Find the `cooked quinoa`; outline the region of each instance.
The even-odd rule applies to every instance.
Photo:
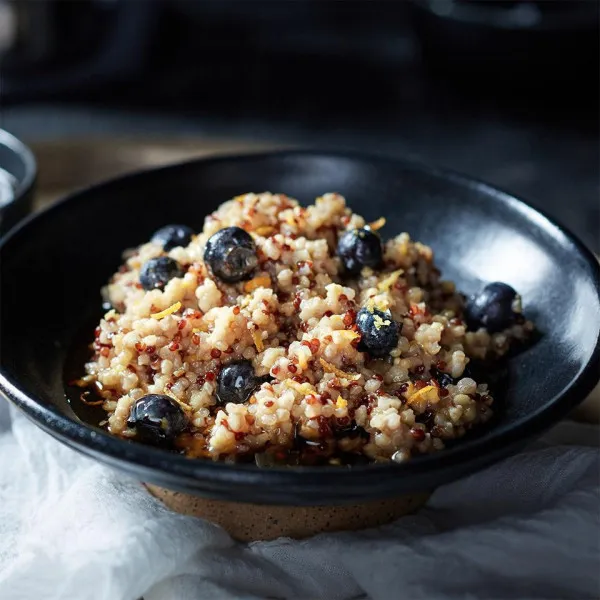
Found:
[[[441,280],[430,248],[401,233],[383,243],[381,264],[349,272],[338,255],[338,241],[345,232],[368,231],[379,237],[385,219],[370,224],[349,209],[342,195],[329,192],[305,208],[285,194],[248,193],[227,201],[205,219],[203,230],[185,245],[168,248],[157,239],[125,253],[125,262],[102,292],[112,307],[95,329],[94,354],[83,380],[102,396],[108,431],[124,438],[137,438],[139,433],[132,416],[140,400],[152,393],[170,397],[184,418],[170,445],[189,456],[226,460],[242,460],[258,456],[257,462],[328,462],[336,465],[358,455],[373,460],[405,461],[412,456],[443,449],[446,441],[457,438],[491,418],[493,398],[486,383],[463,375],[470,360],[493,361],[504,355],[513,344],[527,339],[534,326],[522,317],[518,294],[511,304],[514,317],[507,328],[493,333],[482,327],[468,332],[464,320],[464,299],[452,282]],[[240,281],[227,283],[204,261],[206,244],[213,235],[230,226],[247,231],[256,250],[251,272]],[[254,373],[255,384],[248,398],[226,403],[217,391],[223,368],[241,361]],[[381,358],[364,349],[356,316],[362,308],[371,311],[376,328],[394,326],[393,346]],[[142,267],[152,259],[168,255],[178,272],[162,286],[148,290],[140,283]]]

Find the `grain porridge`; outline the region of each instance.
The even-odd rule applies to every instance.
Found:
[[[520,296],[506,283],[492,282],[467,302],[452,282],[441,280],[430,248],[402,233],[382,242],[383,217],[370,224],[349,209],[340,194],[327,193],[306,208],[284,194],[248,193],[229,200],[205,219],[203,230],[198,235],[183,225],[168,226],[156,232],[151,241],[125,253],[124,263],[102,292],[111,306],[96,328],[92,357],[79,384],[93,391],[107,415],[104,424],[112,434],[168,448],[189,456],[231,461],[254,460],[259,464],[350,464],[367,460],[403,462],[413,456],[443,449],[445,443],[486,422],[492,415],[493,397],[485,381],[475,381],[464,373],[469,361],[496,361],[529,336],[534,326],[521,315]]]

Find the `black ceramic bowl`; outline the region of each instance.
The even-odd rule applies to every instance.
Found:
[[[37,171],[35,159],[29,148],[8,132],[0,129],[0,234],[4,234],[21,219],[25,217],[31,208]]]
[[[71,447],[142,480],[170,488],[222,499],[277,504],[320,504],[354,502],[428,489],[476,470],[516,450],[558,420],[583,399],[597,381],[600,324],[599,269],[594,257],[569,233],[521,201],[484,184],[430,168],[401,161],[344,154],[292,151],[269,154],[211,158],[131,175],[80,192],[20,225],[0,246],[0,279],[2,303],[0,313],[0,389],[38,425]],[[249,465],[231,465],[191,459],[113,437],[79,420],[65,399],[62,376],[66,352],[91,311],[98,309],[100,288],[120,263],[121,250],[149,239],[152,232],[168,222],[183,222],[200,229],[204,216],[226,199],[245,191],[282,191],[307,203],[327,190],[344,193],[351,207],[371,219],[386,215],[388,236],[404,230],[433,247],[443,273],[469,294],[486,281],[501,280],[509,283],[523,294],[525,311],[541,330],[540,340],[510,361],[506,397],[500,403],[494,423],[448,450],[400,464],[373,465],[353,468],[317,467],[262,469]]]

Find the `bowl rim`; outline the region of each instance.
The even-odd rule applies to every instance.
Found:
[[[218,486],[233,484],[250,486],[285,485],[302,487],[309,478],[311,486],[334,489],[336,484],[347,484],[359,478],[365,483],[381,484],[382,475],[393,473],[398,477],[443,471],[473,462],[475,456],[496,455],[499,448],[513,447],[539,434],[563,417],[586,397],[600,378],[598,367],[600,360],[600,333],[589,360],[565,387],[562,393],[552,398],[543,406],[486,439],[468,439],[441,452],[418,457],[401,464],[390,462],[357,466],[347,469],[334,466],[311,466],[259,468],[252,464],[231,464],[218,461],[191,459],[147,446],[126,441],[66,416],[51,405],[46,405],[34,394],[30,395],[21,390],[18,383],[0,366],[0,390],[40,427],[62,441],[89,455],[100,454],[112,463],[125,463],[145,472],[157,472],[173,480],[184,478],[186,483],[195,482]],[[431,166],[409,158],[326,148],[322,149],[291,149],[238,153],[223,153],[141,170],[111,178],[76,191],[37,213],[29,216],[0,241],[0,252],[25,233],[30,223],[48,218],[55,212],[66,210],[73,203],[81,201],[92,191],[97,192],[121,183],[165,171],[183,169],[196,164],[208,165],[229,162],[299,158],[346,159],[391,166],[398,166],[481,192],[492,201],[502,203],[554,237],[573,245],[592,273],[593,284],[600,303],[600,265],[594,255],[574,234],[541,211],[512,195],[484,182],[449,170]],[[394,492],[391,484],[388,494]]]
[[[25,173],[24,177],[17,181],[17,185],[14,192],[14,199],[4,207],[10,206],[19,201],[32,187],[37,176],[37,162],[32,150],[19,139],[8,131],[0,128],[0,145],[4,146],[10,150],[21,159],[25,167]]]

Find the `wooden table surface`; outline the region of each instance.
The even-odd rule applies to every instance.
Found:
[[[118,175],[140,169],[153,167],[213,154],[234,153],[272,149],[277,146],[236,140],[182,137],[169,139],[161,138],[119,138],[71,139],[30,145],[37,158],[39,170],[38,191],[34,208],[39,210],[72,191]],[[571,415],[574,419],[599,424],[600,420],[600,386],[598,386],[586,400]]]

